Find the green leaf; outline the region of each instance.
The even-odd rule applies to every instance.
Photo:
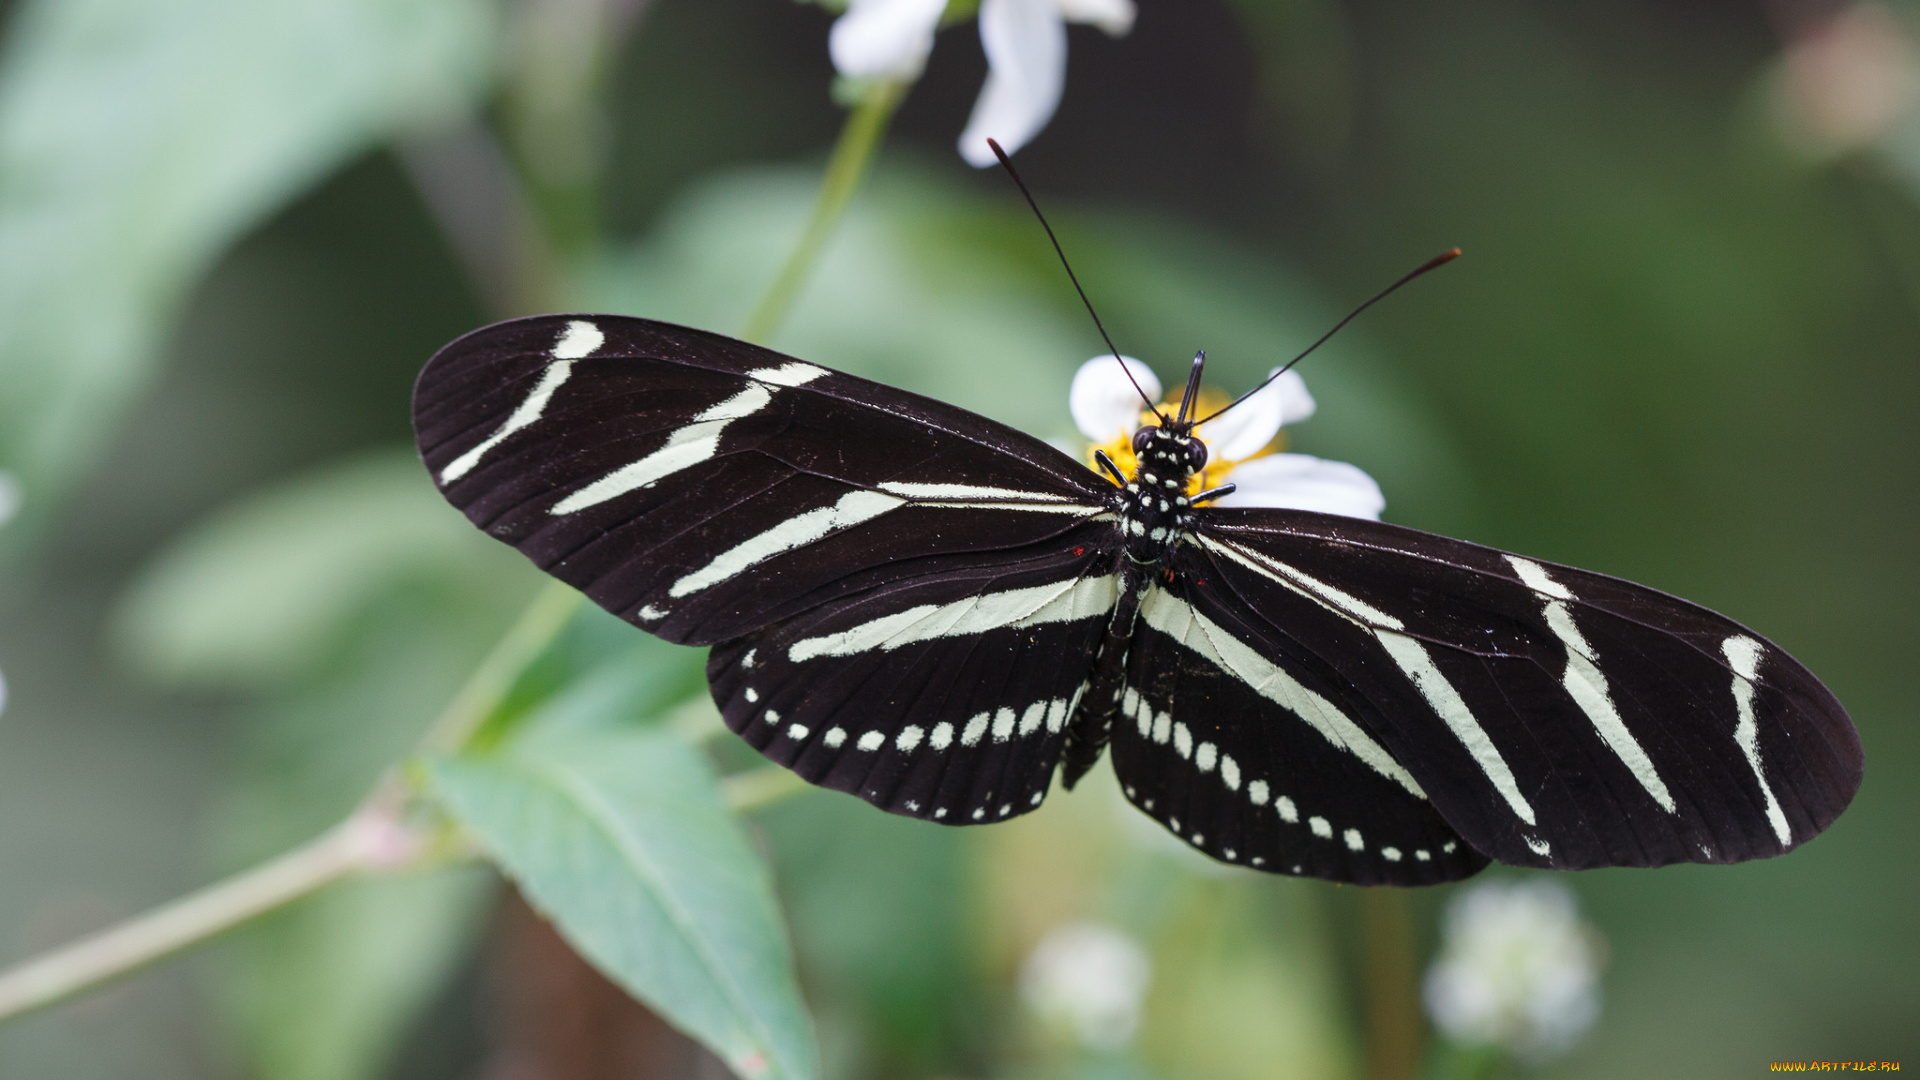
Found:
[[[360,612],[405,581],[439,582],[439,606],[464,604],[461,618],[476,619],[475,605],[497,604],[499,624],[535,583],[536,575],[513,553],[476,530],[440,498],[411,450],[373,455],[319,471],[239,502],[187,532],[143,572],[114,615],[113,634],[121,652],[150,675],[175,683],[264,685],[276,683],[317,663]]]
[[[103,444],[119,411],[138,394],[176,308],[212,259],[247,229],[353,157],[404,131],[444,121],[471,108],[490,79],[494,5],[475,0],[31,0],[11,18],[0,76],[0,466],[17,472],[27,489],[26,512],[35,516]]]
[[[264,1080],[363,1080],[383,1074],[400,1039],[468,951],[482,921],[495,879],[482,868],[467,866],[352,879],[333,886],[246,929],[233,944],[235,962],[223,990],[256,1074]]]
[[[705,1043],[747,1080],[805,1080],[816,1075],[816,1051],[767,869],[722,801],[713,772],[702,756],[666,730],[616,722],[633,716],[649,681],[618,671],[589,681],[552,702],[516,738],[492,752],[433,761],[429,774],[446,810],[473,832],[534,905],[552,919],[570,943],[609,977],[678,1027]]]

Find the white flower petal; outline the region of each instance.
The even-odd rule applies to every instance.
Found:
[[[1255,455],[1276,436],[1283,425],[1307,418],[1314,412],[1314,402],[1299,374],[1294,371],[1286,371],[1258,391],[1217,418],[1201,426],[1197,431],[1216,460],[1238,460]]]
[[[962,157],[976,167],[989,167],[998,161],[985,141],[993,137],[1011,155],[1045,127],[1059,104],[1064,86],[1067,40],[1061,12],[1055,0],[982,0],[979,16],[980,37],[991,69],[958,146]]]
[[[1078,369],[1071,385],[1069,399],[1070,412],[1080,432],[1093,443],[1105,443],[1124,433],[1130,436],[1139,426],[1140,413],[1147,407],[1141,400],[1141,390],[1156,402],[1162,393],[1161,383],[1144,363],[1131,357],[1120,357],[1126,366],[1124,371],[1111,353],[1088,360]],[[1138,391],[1127,377],[1128,370],[1139,385]]]
[[[1281,403],[1277,396],[1264,390],[1231,407],[1227,412],[1199,426],[1195,431],[1208,447],[1211,457],[1217,461],[1229,461],[1252,457],[1273,440],[1282,426]]]
[[[1058,9],[1068,22],[1094,25],[1112,36],[1122,36],[1130,31],[1135,20],[1136,10],[1133,0],[1055,0]]]
[[[1237,490],[1213,503],[1225,507],[1268,507],[1305,510],[1378,520],[1386,501],[1377,483],[1357,466],[1301,454],[1282,453],[1256,458],[1239,464],[1227,473],[1224,480],[1238,485]]]
[[[1274,395],[1280,402],[1280,421],[1282,425],[1298,423],[1312,416],[1316,408],[1315,401],[1298,371],[1289,370],[1277,376],[1261,393]],[[1276,368],[1269,372],[1269,376],[1280,369]]]
[[[854,78],[914,79],[921,73],[933,45],[935,32],[947,0],[851,0],[845,13],[832,26],[829,39],[830,55],[839,74]]]

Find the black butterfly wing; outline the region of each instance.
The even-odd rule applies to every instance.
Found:
[[[674,642],[717,645],[708,661],[712,693],[729,725],[763,753],[814,783],[852,793],[891,811],[957,825],[999,820],[1032,810],[1044,797],[1093,647],[1114,605],[1116,544],[1106,484],[1051,446],[971,413],[710,333],[638,319],[595,315],[528,318],[485,328],[448,345],[425,367],[415,392],[415,427],[423,458],[445,495],[476,524],[623,618]]]
[[[1181,554],[1191,607],[1214,620],[1243,616],[1251,646],[1280,665],[1333,673],[1351,689],[1336,701],[1410,772],[1445,821],[1482,852],[1503,862],[1568,869],[1736,861],[1779,854],[1819,833],[1845,808],[1862,779],[1862,748],[1849,718],[1833,695],[1789,655],[1730,619],[1660,592],[1623,581],[1383,523],[1297,511],[1209,510]]]
[[[1064,728],[1085,690],[1093,647],[1108,625],[1119,584],[1111,554],[1095,546],[1102,526],[1085,525],[1085,543],[1051,543],[1026,551],[925,561],[878,588],[827,603],[713,651],[708,662],[712,692],[730,727],[767,756],[817,784],[854,794],[889,811],[951,824],[995,822],[1030,811],[1044,800],[1064,741]]]
[[[1429,884],[1466,877],[1483,868],[1488,859],[1465,844],[1428,801],[1419,784],[1354,716],[1364,707],[1350,684],[1308,652],[1269,633],[1257,615],[1211,604],[1204,614],[1189,598],[1219,588],[1199,553],[1185,546],[1172,557],[1171,572],[1144,598],[1129,653],[1126,685],[1111,740],[1115,769],[1127,798],[1189,844],[1222,861],[1268,871],[1366,884]]]
[[[422,455],[444,494],[476,523],[617,614],[673,642],[720,645],[709,662],[714,695],[730,725],[777,762],[891,810],[953,823],[1003,819],[1040,802],[1119,585],[1111,487],[1046,444],[968,412],[703,331],[614,316],[549,316],[489,326],[447,346],[426,367],[415,390],[415,425]],[[1566,868],[1737,860],[1783,852],[1821,830],[1847,805],[1862,775],[1858,736],[1833,696],[1791,658],[1731,621],[1649,589],[1392,526],[1297,512],[1208,509],[1145,600],[1114,752],[1130,797],[1200,847],[1268,868],[1360,881],[1417,882],[1465,876],[1481,863],[1452,833],[1501,861]]]
[[[832,601],[877,589],[922,561],[1053,543],[1105,510],[1110,485],[1041,441],[966,411],[706,332],[631,317],[540,316],[484,327],[446,346],[428,363],[416,385],[413,420],[422,457],[446,497],[479,526],[618,615],[673,642],[707,645],[740,637]]]

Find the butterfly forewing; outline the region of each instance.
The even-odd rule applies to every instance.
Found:
[[[1504,862],[1568,868],[1733,861],[1782,853],[1826,827],[1844,808],[1861,780],[1861,750],[1851,723],[1827,690],[1787,655],[1729,619],[1645,587],[1382,523],[1285,511],[1221,510],[1208,514],[1192,545],[1207,567],[1194,569],[1196,607],[1247,614],[1268,655],[1311,654],[1369,704],[1354,714],[1417,779],[1437,809],[1474,847]]]
[[[1104,509],[1097,478],[1046,444],[971,413],[716,335],[632,318],[549,316],[493,326],[453,342],[428,364],[415,391],[415,427],[424,460],[449,499],[478,525],[617,614],[670,640],[698,645],[733,639],[816,606],[884,584],[916,561],[1020,548],[1061,538]]]
[[[1468,876],[1485,865],[1487,859],[1467,846],[1432,807],[1417,782],[1357,720],[1369,705],[1313,655],[1265,635],[1231,609],[1192,600],[1190,568],[1207,572],[1190,551],[1175,553],[1174,574],[1146,596],[1128,662],[1128,679],[1112,741],[1115,769],[1128,799],[1189,844],[1223,861],[1258,869],[1366,884],[1429,884]]]

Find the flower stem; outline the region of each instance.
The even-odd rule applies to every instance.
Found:
[[[851,198],[868,171],[875,152],[909,85],[903,82],[887,81],[873,84],[846,120],[831,156],[821,190],[800,241],[794,247],[769,288],[749,316],[742,331],[742,338],[763,343],[778,327],[791,308]]]
[[[1407,890],[1389,886],[1360,889],[1366,1007],[1366,1030],[1370,1080],[1411,1080],[1418,1075],[1421,1060],[1422,1024],[1418,1000],[1415,932]]]
[[[0,972],[0,1021],[21,1015],[132,972],[176,952],[205,941],[366,867],[394,866],[409,859],[419,846],[398,822],[389,800],[376,797],[357,813],[322,836],[244,872],[100,932]]]
[[[759,809],[806,790],[810,786],[799,775],[782,766],[770,765],[727,776],[721,782],[723,797],[728,807],[738,813]]]
[[[428,754],[454,753],[463,748],[508,693],[519,676],[543,653],[581,606],[584,595],[558,580],[548,583],[455,694],[421,739],[419,751]]]

